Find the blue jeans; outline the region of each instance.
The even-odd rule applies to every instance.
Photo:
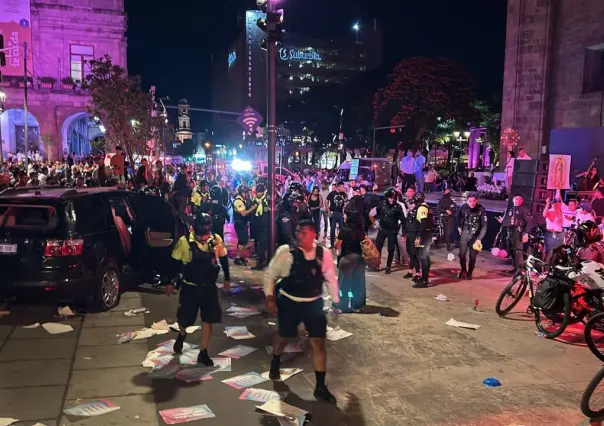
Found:
[[[424,176],[423,172],[415,172],[416,190],[418,192],[424,193]]]
[[[341,212],[333,212],[331,217],[330,220],[330,238],[331,246],[333,247],[335,243],[336,233],[336,223],[338,226],[338,230],[342,230],[340,229],[344,226],[344,222],[343,213]]]

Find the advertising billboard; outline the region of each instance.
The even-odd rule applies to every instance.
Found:
[[[0,34],[3,34],[6,59],[6,66],[1,69],[4,76],[24,76],[23,59],[23,44],[28,42],[28,46],[31,50],[31,35],[30,0],[0,0]]]

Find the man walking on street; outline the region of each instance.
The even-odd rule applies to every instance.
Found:
[[[410,186],[414,184],[415,180],[414,170],[415,166],[415,159],[411,150],[408,150],[406,156],[401,160],[400,165],[400,170],[403,175],[403,179],[401,191],[405,191]]]
[[[338,225],[338,230],[344,226],[344,222],[343,213],[346,201],[346,195],[343,182],[337,182],[335,190],[330,192],[327,197],[327,208],[330,219],[330,236],[331,248],[334,248],[336,233],[336,225]]]
[[[425,179],[424,174],[424,169],[426,166],[426,159],[422,154],[421,150],[417,150],[415,157],[414,170],[415,179],[416,183],[416,188],[417,192],[422,193],[424,192],[424,183]]]
[[[264,291],[266,296],[266,310],[278,317],[278,334],[275,338],[269,376],[272,381],[281,380],[280,366],[281,354],[287,343],[287,339],[296,338],[299,323],[303,323],[308,333],[312,351],[312,360],[316,378],[316,384],[314,395],[316,399],[335,404],[337,399],[330,393],[325,383],[326,368],[327,364],[325,342],[327,321],[323,308],[323,283],[327,282],[332,301],[337,304],[340,300],[333,259],[331,252],[316,244],[316,229],[312,220],[302,220],[298,225],[296,234],[297,246],[281,245],[270,263],[265,275]]]

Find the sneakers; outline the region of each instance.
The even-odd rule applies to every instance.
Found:
[[[471,270],[469,270],[466,275],[465,279],[468,280],[472,280],[472,275],[473,271]]]
[[[272,367],[269,373],[269,379],[273,381],[281,381],[280,369],[273,370]]]
[[[238,266],[243,266],[244,264],[241,258],[235,258],[234,260],[234,264]]]
[[[173,346],[173,351],[178,354],[182,353],[184,343],[186,336],[186,334],[183,335],[179,333],[177,337]]]
[[[408,272],[403,276],[404,279],[408,279],[413,278],[413,274]]]
[[[462,270],[457,275],[457,279],[461,280],[465,280],[467,275],[466,271]]]
[[[413,288],[428,288],[430,285],[429,281],[425,280],[420,280],[420,281],[412,285]]]
[[[315,388],[314,395],[315,399],[332,404],[337,404],[337,401],[335,397],[328,389],[326,385],[323,385],[319,386],[319,385]]]
[[[202,349],[204,350],[200,350],[200,351],[197,358],[197,364],[203,364],[208,367],[212,367],[214,366],[214,362],[213,361],[209,356],[207,352],[207,349]]]
[[[412,281],[415,283],[419,283],[421,281],[421,277],[418,275],[417,275],[413,277]]]
[[[391,274],[391,272],[392,272],[390,267],[386,267],[385,272],[386,275]]]

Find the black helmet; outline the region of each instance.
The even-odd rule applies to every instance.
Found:
[[[391,188],[386,189],[384,193],[384,197],[387,198],[391,198],[395,196],[396,195],[396,191],[395,188],[389,187]]]
[[[422,204],[425,200],[425,196],[424,193],[418,192],[411,197],[410,202],[413,204],[418,205]]]
[[[206,186],[209,186],[209,182],[208,181],[204,179],[205,180],[201,180],[199,184],[199,187],[202,188]]]
[[[256,186],[256,193],[264,193],[266,190],[266,185],[264,183],[259,182]]]
[[[554,266],[570,266],[572,258],[571,255],[573,250],[571,246],[567,245],[563,245],[558,247],[553,250],[550,264]]]
[[[222,195],[222,189],[220,186],[216,185],[210,189],[210,198],[214,200],[218,200],[221,199]]]
[[[299,194],[304,194],[306,191],[306,189],[302,183],[294,181],[295,182],[291,182],[289,186],[288,191],[292,192],[296,192]]]
[[[301,201],[301,198],[303,201],[303,196],[300,194],[294,191],[295,192],[287,192],[284,196],[282,202],[283,209],[292,213],[295,209],[296,204]]]
[[[197,215],[194,221],[193,228],[196,235],[201,236],[210,234],[212,226],[212,221],[211,216],[205,213],[201,213]]]
[[[237,192],[240,196],[251,191],[248,185],[246,184],[240,184],[237,188]]]
[[[597,242],[602,240],[602,233],[599,227],[592,221],[586,221],[582,222],[576,230],[576,235],[577,241],[580,247],[586,247],[593,243]]]

